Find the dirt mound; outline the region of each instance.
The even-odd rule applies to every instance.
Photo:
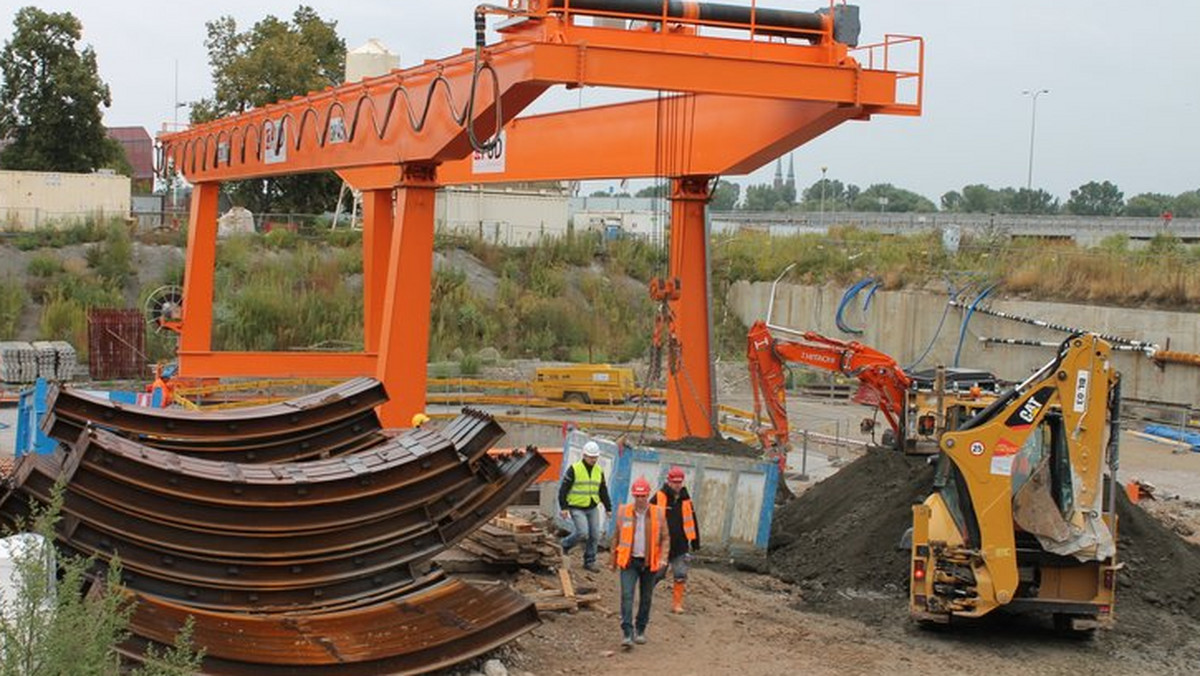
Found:
[[[923,499],[931,490],[934,468],[922,458],[908,457],[883,449],[872,451],[816,485],[775,513],[767,563],[771,574],[801,587],[806,604],[821,610],[870,622],[886,622],[905,614],[910,552],[896,548],[905,530],[911,526],[911,504]],[[1130,504],[1123,493],[1118,493],[1119,535],[1119,560],[1126,564],[1120,574],[1115,612],[1117,633],[1160,643],[1180,638],[1181,628],[1200,620],[1200,546],[1188,542],[1143,509]]]
[[[763,456],[762,450],[731,439],[715,438],[686,437],[678,440],[657,440],[646,442],[645,446],[656,448],[698,452],[712,454],[751,458],[758,458]]]
[[[805,601],[863,619],[871,619],[893,603],[854,603],[861,600],[906,596],[910,552],[897,548],[905,531],[911,526],[911,505],[929,495],[935,470],[924,457],[905,456],[888,449],[873,450],[814,486],[775,513],[769,549],[768,562],[770,573],[785,581],[797,583],[803,588]]]
[[[1200,620],[1200,546],[1187,542],[1148,512],[1130,503],[1123,493],[1118,493],[1118,536],[1119,558],[1125,565],[1119,579],[1116,608],[1119,623],[1132,619],[1143,621],[1146,614],[1158,614],[1162,609],[1178,614],[1185,614],[1196,620]]]

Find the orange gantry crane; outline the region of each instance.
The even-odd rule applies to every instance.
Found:
[[[330,377],[373,376],[384,382],[391,399],[379,411],[386,426],[402,426],[424,406],[429,333],[435,190],[441,185],[663,176],[671,179],[669,277],[678,292],[669,298],[683,355],[667,382],[667,437],[710,436],[715,427],[710,335],[706,206],[716,176],[746,173],[848,120],[867,120],[874,114],[920,115],[922,102],[923,42],[918,36],[888,36],[879,44],[858,46],[858,7],[835,1],[815,12],[666,0],[509,0],[506,6],[480,5],[475,12],[476,46],[457,55],[332,88],[159,137],[164,165],[193,183],[179,357],[182,376]],[[221,182],[332,169],[364,195],[364,349],[361,353],[213,351],[212,338],[217,200]],[[658,95],[647,100],[523,117],[516,116],[551,86],[640,89]],[[497,42],[485,44],[488,15],[499,15]]]

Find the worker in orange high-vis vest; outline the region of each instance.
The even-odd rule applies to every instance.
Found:
[[[691,559],[691,553],[700,549],[700,540],[695,509],[687,489],[684,485],[685,475],[683,468],[675,466],[669,470],[666,482],[651,500],[651,504],[664,507],[670,536],[670,550],[671,556],[669,561],[674,583],[672,613],[683,613],[683,602]]]
[[[620,615],[623,648],[630,649],[634,643],[641,644],[647,643],[645,634],[650,616],[654,587],[661,573],[665,572],[670,556],[670,539],[664,507],[650,504],[651,485],[643,476],[633,482],[631,490],[634,503],[622,505],[616,512],[612,549],[612,568],[620,571],[621,600]],[[632,615],[635,593],[639,596],[636,618]]]

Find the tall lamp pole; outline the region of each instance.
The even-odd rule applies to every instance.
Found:
[[[824,228],[825,223],[824,212],[826,185],[826,174],[828,167],[822,165],[821,170],[822,177],[821,182],[820,213],[820,227]]]
[[[1049,89],[1042,89],[1038,90],[1025,90],[1021,93],[1026,96],[1030,96],[1032,101],[1031,110],[1031,122],[1029,152],[1027,183],[1027,190],[1032,191],[1032,181],[1034,154],[1034,144],[1036,123],[1037,100],[1040,95],[1050,93]]]

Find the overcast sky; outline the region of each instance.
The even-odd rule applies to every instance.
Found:
[[[885,181],[920,192],[936,202],[942,193],[970,183],[1024,187],[1028,168],[1031,101],[1022,90],[1049,89],[1038,101],[1033,184],[1065,199],[1071,189],[1091,180],[1112,180],[1129,196],[1143,192],[1176,193],[1200,188],[1200,22],[1199,0],[1159,0],[1152,3],[1106,0],[860,0],[864,42],[877,42],[885,33],[916,34],[926,39],[926,86],[924,115],[917,118],[879,116],[867,123],[847,123],[793,152],[801,188],[820,178],[820,166],[829,166],[828,177],[863,186]],[[84,41],[96,48],[102,77],[112,89],[113,106],[104,113],[107,125],[143,125],[153,133],[172,118],[177,64],[179,100],[188,102],[211,94],[211,78],[204,47],[205,21],[230,14],[245,28],[269,13],[289,18],[298,3],[275,0],[243,1],[53,0],[34,3],[0,0],[0,40],[8,41],[16,8],[32,3],[48,11],[72,11],[84,24]],[[400,55],[403,66],[449,55],[472,44],[472,10],[478,2],[463,0],[310,0],[322,18],[334,20],[350,49],[374,36]],[[762,6],[811,9],[822,3],[775,0]],[[774,171],[770,164],[738,182],[769,182]],[[539,111],[565,100],[575,105],[579,96],[571,93],[538,106]],[[604,94],[591,89],[584,94],[584,105],[605,101]]]

